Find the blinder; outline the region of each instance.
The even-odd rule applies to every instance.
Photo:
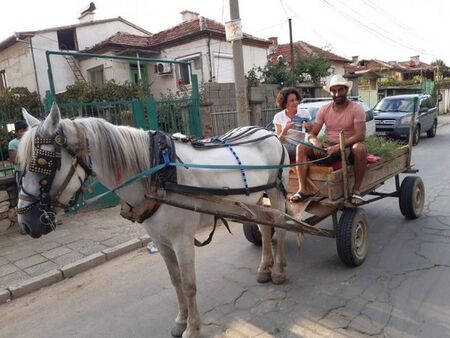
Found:
[[[16,209],[18,214],[25,214],[29,212],[38,204],[41,212],[40,219],[41,223],[45,226],[50,226],[53,230],[55,226],[55,214],[54,207],[60,207],[66,209],[72,206],[76,201],[81,192],[84,181],[93,173],[91,167],[85,164],[80,155],[82,151],[86,150],[87,146],[81,147],[75,153],[68,145],[61,127],[53,138],[42,138],[35,135],[33,154],[27,168],[29,172],[32,172],[41,176],[39,183],[39,197],[28,192],[22,187],[23,194],[19,198],[33,202],[25,207]],[[82,185],[68,204],[59,203],[59,198],[75,173],[78,165],[82,167],[86,174]],[[52,199],[50,192],[56,172],[61,169],[61,148],[65,149],[72,157],[72,164],[68,174],[63,183],[57,190],[55,195]],[[54,151],[42,149],[42,145],[53,145]],[[24,170],[22,177],[27,173]]]

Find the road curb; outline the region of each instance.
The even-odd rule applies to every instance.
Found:
[[[32,278],[26,281],[17,284],[8,288],[11,294],[11,298],[16,298],[34,291],[46,286],[48,286],[60,281],[63,280],[63,276],[62,271],[56,269]]]
[[[75,262],[47,272],[11,286],[0,290],[0,304],[8,302],[22,296],[38,290],[43,287],[49,286],[65,279],[73,277],[77,274],[88,270],[94,267],[104,263],[112,259],[146,246],[150,241],[149,235],[145,235],[126,242],[85,257]]]

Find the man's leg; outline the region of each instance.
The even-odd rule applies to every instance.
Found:
[[[361,185],[367,166],[367,152],[364,143],[357,143],[352,146],[352,151],[354,159],[354,164],[353,162],[354,170],[355,180],[353,188],[353,193],[360,194]]]

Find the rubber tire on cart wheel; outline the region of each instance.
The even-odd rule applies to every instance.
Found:
[[[412,140],[413,145],[417,145],[419,143],[421,131],[420,133],[420,125],[418,125],[414,128],[413,133],[413,142]]]
[[[262,238],[261,233],[258,226],[256,224],[248,223],[244,223],[243,226],[243,230],[245,238],[250,242],[258,246],[262,246]],[[274,233],[274,230],[272,227],[272,237]]]
[[[432,138],[436,136],[437,126],[437,120],[434,120],[433,125],[431,129],[427,131],[427,136],[428,138]]]
[[[366,258],[368,250],[368,219],[362,208],[343,208],[336,233],[337,252],[342,262],[349,267],[355,267],[361,265]]]
[[[399,203],[400,210],[403,216],[409,219],[415,219],[419,217],[422,213],[424,205],[425,195],[425,190],[423,182],[421,178],[417,176],[406,176],[403,180],[400,188]]]

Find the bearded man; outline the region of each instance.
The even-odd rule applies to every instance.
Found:
[[[326,149],[326,154],[313,149],[304,145],[297,147],[297,161],[303,163],[313,160],[319,160],[314,163],[329,164],[341,160],[341,154],[339,142],[339,133],[343,130],[345,138],[345,147],[349,147],[351,150],[349,161],[353,164],[355,180],[352,190],[351,203],[357,206],[364,203],[360,189],[367,165],[367,153],[364,143],[366,131],[365,117],[365,113],[362,107],[354,101],[350,101],[347,97],[352,87],[352,82],[346,80],[340,75],[334,75],[331,79],[329,85],[324,87],[332,96],[333,101],[321,107],[317,115],[315,123],[310,126],[310,135],[309,142],[316,146]],[[296,202],[304,201],[315,194],[307,189],[306,179],[308,174],[308,165],[303,165],[299,167],[299,191],[295,194],[297,198],[291,198],[291,201]],[[323,125],[325,125],[327,141],[323,144],[316,138]]]

